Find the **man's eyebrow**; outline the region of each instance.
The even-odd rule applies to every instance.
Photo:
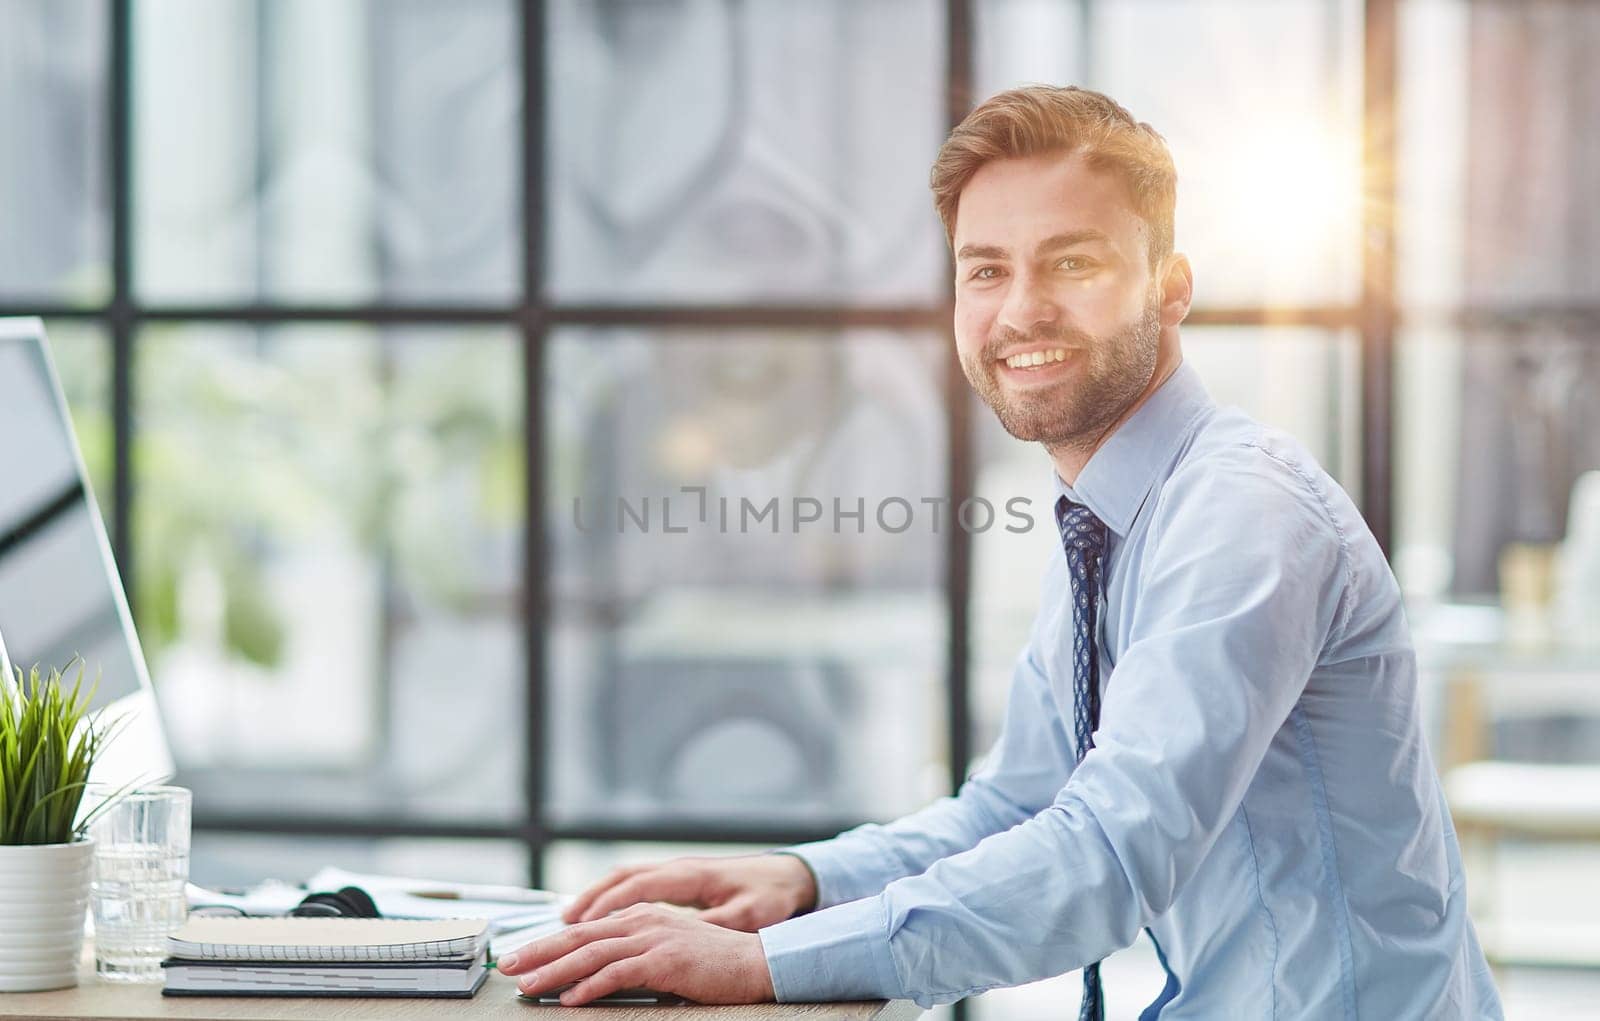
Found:
[[[1091,242],[1099,242],[1110,243],[1110,237],[1103,231],[1093,228],[1086,228],[1054,235],[1044,240],[1037,246],[1036,251],[1044,252]]]
[[[1110,237],[1103,231],[1093,228],[1085,228],[1077,230],[1060,233],[1043,240],[1036,248],[1036,252],[1045,252],[1091,242],[1110,243]],[[1007,259],[1010,253],[1003,247],[991,245],[977,245],[969,244],[961,247],[957,254],[957,260],[976,259]]]
[[[957,260],[976,259],[1004,259],[1008,257],[1008,251],[1001,247],[989,245],[973,245],[969,244],[963,246],[957,253]]]

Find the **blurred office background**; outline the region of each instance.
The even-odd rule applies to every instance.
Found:
[[[968,394],[950,351],[946,250],[925,182],[942,135],[977,99],[1024,81],[1103,88],[1167,135],[1180,172],[1177,242],[1194,262],[1198,294],[1184,346],[1216,396],[1296,434],[1357,499],[1401,578],[1417,637],[1435,756],[1450,778],[1480,922],[1513,1017],[1582,1017],[1600,991],[1600,788],[1581,767],[1600,757],[1600,482],[1600,277],[1600,4],[1566,0],[525,0],[0,0],[0,314],[44,314],[187,785],[196,791],[195,879],[213,884],[302,878],[321,865],[579,888],[615,863],[695,850],[765,848],[900,814],[952,789],[991,742],[1051,542],[1043,455],[1007,438]],[[726,497],[866,500],[867,522],[774,536],[693,529],[578,527],[573,512],[687,487]],[[1073,975],[941,1010],[974,1018],[1070,1017],[1078,990]],[[1144,943],[1106,965],[1112,1016],[1133,1018],[1162,982]],[[1037,526],[1024,534],[951,528],[950,509],[969,498],[1034,500]],[[887,496],[917,505],[913,527],[893,534],[871,519]],[[934,532],[923,499],[949,499]]]

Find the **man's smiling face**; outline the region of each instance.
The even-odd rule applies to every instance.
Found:
[[[1161,331],[1160,296],[1149,260],[1149,230],[1131,204],[1125,187],[1113,175],[1091,168],[1078,154],[1054,154],[992,161],[978,169],[959,196],[953,243],[956,252],[955,325],[958,353],[967,379],[1013,436],[1052,447],[1093,445],[1143,392],[1154,374]]]

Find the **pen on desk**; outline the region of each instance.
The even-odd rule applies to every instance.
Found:
[[[428,899],[447,900],[478,900],[536,904],[557,904],[561,898],[558,894],[542,891],[523,890],[515,888],[478,887],[459,890],[428,890],[406,891],[409,895]]]

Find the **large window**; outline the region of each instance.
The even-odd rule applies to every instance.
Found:
[[[960,91],[970,25],[935,0],[656,3],[187,0],[2,0],[0,121],[11,153],[0,181],[12,228],[0,244],[0,311],[45,314],[186,782],[198,792],[196,876],[234,883],[246,862],[280,860],[281,841],[443,840],[468,857],[476,839],[503,871],[508,840],[538,882],[548,847],[675,839],[774,843],[829,834],[850,822],[904,812],[947,790],[969,757],[961,634],[967,614],[961,538],[949,523],[880,528],[875,513],[885,499],[949,504],[968,472],[942,303],[945,256],[924,178]]]
[[[990,741],[1045,533],[957,527],[963,500],[1038,496],[1047,466],[969,399],[950,351],[945,252],[925,176],[946,129],[980,95],[1032,78],[1105,87],[1169,134],[1185,183],[1179,230],[1201,280],[1190,354],[1218,394],[1296,432],[1355,490],[1374,423],[1361,421],[1360,263],[1351,189],[1360,169],[1360,9],[1350,2],[1189,5],[878,0],[579,3],[201,0],[6,0],[1,120],[13,151],[0,190],[18,225],[0,244],[0,306],[47,314],[198,819],[236,863],[250,839],[410,839],[520,844],[536,880],[551,842],[682,840],[777,843],[907,811],[951,788]],[[1192,41],[1240,32],[1277,42],[1272,66],[1222,73]],[[1276,220],[1304,204],[1286,170],[1310,162],[1315,229],[1275,231]],[[1194,90],[1155,90],[1144,72],[1153,51],[1178,59]]]
[[[1596,28],[1584,4],[1500,5],[1431,0],[617,0],[0,0],[0,314],[45,314],[187,784],[197,790],[196,878],[225,883],[346,854],[352,867],[435,870],[481,860],[483,875],[575,884],[616,855],[684,845],[769,846],[899,814],[953,788],[992,740],[1051,534],[954,527],[964,500],[1047,499],[1048,461],[1005,435],[967,391],[952,353],[946,249],[927,190],[927,170],[946,129],[984,95],[1031,80],[1103,88],[1168,137],[1181,175],[1176,243],[1195,263],[1197,296],[1184,347],[1215,395],[1295,434],[1356,497],[1411,595],[1436,600],[1495,593],[1500,548],[1560,537],[1572,480],[1600,457],[1570,389],[1595,383],[1592,101],[1578,44]],[[984,998],[991,1016],[1015,1016],[1075,994],[1059,985]]]

